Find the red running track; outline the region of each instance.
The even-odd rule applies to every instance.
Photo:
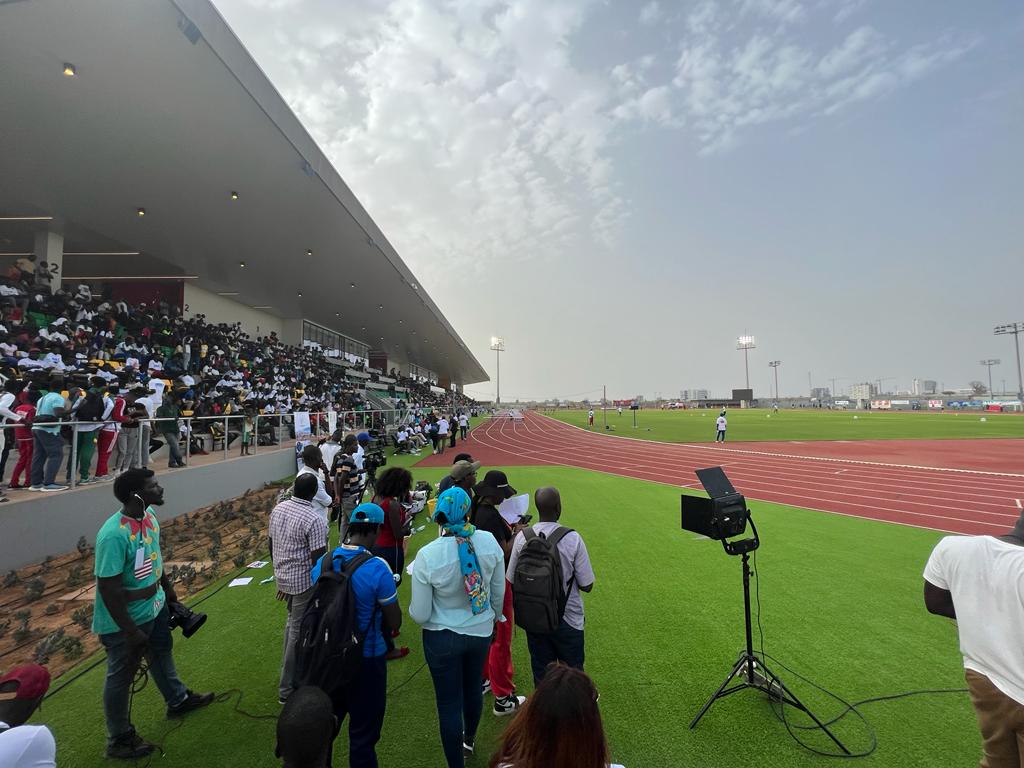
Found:
[[[1019,472],[981,470],[976,467],[934,467],[841,457],[836,446],[847,445],[852,456],[865,454],[857,444],[827,443],[829,456],[815,455],[816,443],[788,444],[784,453],[770,444],[680,444],[655,442],[583,430],[532,411],[521,421],[497,418],[476,427],[458,450],[466,450],[487,466],[557,465],[575,467],[685,487],[700,487],[693,470],[721,464],[739,492],[751,498],[834,513],[956,533],[1001,534],[1013,526],[1024,502],[1024,460],[1009,461]],[[974,441],[920,441],[912,441],[918,454],[927,453],[929,445],[940,444],[944,452],[957,443],[966,452]],[[1024,457],[1024,441],[1000,440],[1007,457]],[[453,454],[451,448],[445,456],[428,456],[421,465],[447,466]],[[993,461],[995,467],[1009,466],[1005,461]],[[798,448],[802,455],[790,455]]]

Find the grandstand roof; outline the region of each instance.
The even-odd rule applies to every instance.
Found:
[[[64,278],[118,275],[178,275],[214,292],[238,292],[234,299],[285,318],[307,318],[464,384],[487,380],[486,373],[209,0],[96,0],[86,3],[0,1],[0,141],[0,216],[53,216],[53,221],[0,222],[0,253],[30,252],[36,229],[50,227],[65,234]],[[135,255],[70,255],[97,252],[139,252]],[[63,75],[65,62],[75,65],[75,77]]]

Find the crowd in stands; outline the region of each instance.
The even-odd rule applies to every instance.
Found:
[[[12,448],[20,454],[10,487],[27,486],[37,490],[65,490],[57,477],[68,443],[76,442],[78,468],[67,467],[66,482],[78,470],[83,482],[107,479],[115,472],[149,463],[149,454],[167,443],[170,467],[183,466],[182,441],[193,440],[192,453],[204,453],[203,435],[230,444],[241,438],[240,451],[246,454],[253,443],[274,444],[285,426],[294,438],[294,423],[281,414],[312,412],[315,431],[326,432],[326,410],[342,413],[342,427],[374,426],[380,415],[358,416],[369,409],[367,383],[379,382],[382,374],[371,370],[369,380],[346,380],[344,366],[315,347],[284,344],[274,332],[253,338],[237,323],[211,323],[201,314],[185,318],[178,308],[164,301],[136,304],[94,294],[87,284],[51,291],[39,282],[32,260],[25,258],[15,263],[0,281],[0,383],[0,419],[5,425],[0,463],[0,483]],[[392,371],[394,380],[376,385],[390,391],[388,406],[427,413],[436,407],[476,407],[471,400],[456,392],[437,393],[427,382]],[[64,421],[90,422],[74,428],[59,424]],[[233,416],[225,435],[223,416]],[[364,360],[351,367],[368,372]]]

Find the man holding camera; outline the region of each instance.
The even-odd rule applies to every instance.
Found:
[[[92,630],[98,635],[107,652],[107,670],[103,700],[108,736],[106,754],[108,758],[137,759],[151,754],[156,747],[140,738],[130,720],[131,687],[142,658],[146,659],[149,673],[167,704],[167,718],[178,718],[213,701],[214,693],[197,694],[187,689],[178,676],[172,655],[171,606],[180,606],[173,587],[164,572],[159,543],[159,523],[151,507],[164,504],[163,490],[150,469],[129,469],[114,481],[113,492],[123,508],[105,521],[97,534],[95,552],[95,573],[97,584]]]

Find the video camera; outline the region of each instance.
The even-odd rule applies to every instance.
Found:
[[[185,638],[189,638],[199,630],[207,620],[207,615],[204,613],[195,612],[180,602],[168,602],[169,617],[168,624],[171,630],[180,627]]]
[[[681,528],[722,542],[725,552],[731,555],[738,555],[758,549],[759,540],[743,495],[738,494],[720,466],[695,471],[697,476],[710,498],[706,499],[687,495],[681,495]],[[752,522],[753,538],[729,541],[745,533],[748,522]]]

